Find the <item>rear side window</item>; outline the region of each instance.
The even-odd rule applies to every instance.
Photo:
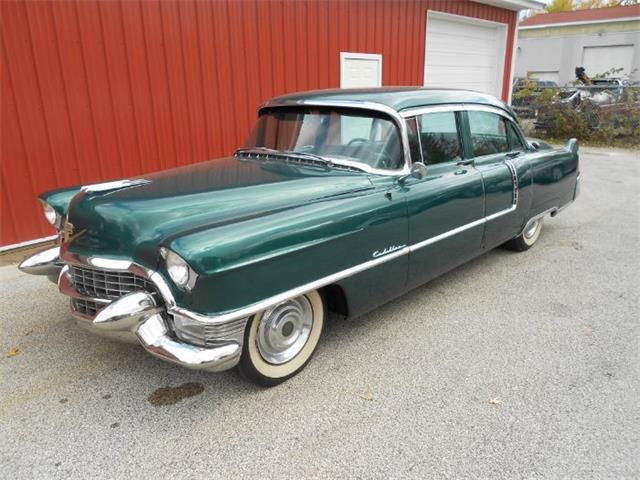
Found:
[[[507,120],[507,132],[509,149],[512,151],[522,151],[526,149],[522,141],[520,136],[517,131],[517,127],[511,122]]]
[[[500,115],[489,112],[477,111],[468,111],[468,117],[471,136],[471,140],[474,156],[478,157],[485,155],[508,152],[509,147],[506,130],[506,125],[504,120]]]
[[[456,113],[452,111],[448,112],[441,112],[427,113],[419,116],[418,119],[420,140],[424,161],[428,164],[433,164],[445,162],[461,158],[461,145],[457,126]]]

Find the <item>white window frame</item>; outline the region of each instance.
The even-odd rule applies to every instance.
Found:
[[[345,70],[344,67],[345,61],[350,59],[363,60],[377,60],[379,63],[379,69],[377,82],[377,86],[380,87],[382,86],[382,77],[383,61],[382,54],[361,53],[349,52],[340,52],[340,88],[344,88],[344,74]]]
[[[429,20],[432,18],[470,24],[481,25],[498,29],[499,38],[497,54],[500,60],[497,79],[498,91],[495,96],[501,99],[504,86],[504,80],[505,66],[507,54],[513,55],[513,52],[507,52],[508,28],[508,24],[500,22],[491,21],[467,16],[453,14],[432,10],[427,10],[426,24],[424,42],[424,49],[425,55],[423,59],[423,85],[426,85],[426,78],[427,74],[426,65],[428,52],[427,51],[427,40]],[[512,77],[512,72],[510,72],[510,80]],[[514,46],[517,45],[514,38]]]

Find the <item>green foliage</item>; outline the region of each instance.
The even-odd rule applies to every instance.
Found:
[[[576,4],[575,6],[574,0],[552,0],[545,8],[546,12],[550,13],[554,13],[567,11],[571,11],[576,9]]]
[[[514,93],[513,98],[519,100],[524,99],[531,96],[535,93],[537,86],[538,82],[530,77],[530,75],[526,75],[528,76],[523,80],[522,86],[520,86],[518,90]]]
[[[539,108],[536,124],[537,132],[546,138],[565,139],[573,137],[585,141],[608,144],[622,141],[633,145],[640,144],[640,89],[627,88],[621,102],[611,105],[601,106],[585,98],[578,106],[567,103],[552,101],[543,101],[539,96],[538,101]]]

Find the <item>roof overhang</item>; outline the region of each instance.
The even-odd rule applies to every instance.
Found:
[[[510,10],[517,11],[532,9],[538,10],[543,9],[546,5],[544,2],[535,0],[474,0],[478,3],[486,4]]]
[[[613,23],[618,22],[625,22],[636,21],[640,20],[640,16],[633,17],[621,17],[608,19],[598,20],[589,20],[581,21],[565,22],[551,23],[532,25],[523,25],[517,26],[521,30],[539,29],[546,28],[562,27],[571,26],[577,26],[597,24]]]

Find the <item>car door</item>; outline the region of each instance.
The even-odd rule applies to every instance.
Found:
[[[489,250],[517,235],[522,227],[523,216],[525,209],[521,207],[528,204],[529,188],[524,193],[528,198],[522,198],[522,193],[519,187],[523,177],[527,175],[528,165],[525,161],[525,151],[524,144],[516,142],[515,125],[498,110],[486,109],[475,109],[469,105],[463,117],[463,126],[467,131],[467,155],[473,158],[475,168],[480,172],[484,185],[485,203],[484,216],[486,220],[484,236],[484,247]]]
[[[410,252],[408,282],[410,288],[420,284],[466,261],[479,253],[483,234],[483,185],[480,173],[465,156],[460,132],[461,114],[455,107],[445,108],[439,107],[425,110],[407,120],[413,161],[422,160],[427,166],[427,176],[421,179],[410,178],[405,185],[409,224],[409,240]]]

